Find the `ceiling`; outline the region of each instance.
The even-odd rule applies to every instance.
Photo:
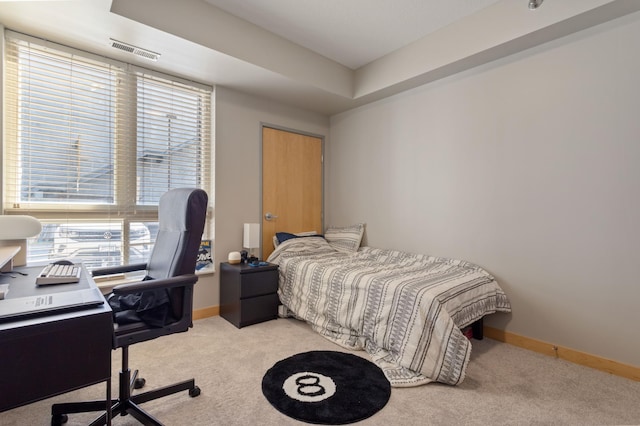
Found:
[[[208,3],[322,55],[352,69],[356,69],[391,52],[407,45],[453,22],[465,17],[498,1],[494,0],[292,0],[204,0]]]
[[[171,0],[78,0],[12,1],[0,0],[0,23],[6,28],[203,83],[220,85],[326,115],[332,115],[459,72],[639,10],[640,0],[546,0],[535,12],[527,8],[527,0]],[[113,49],[110,45],[110,38],[160,53],[160,58],[155,62]]]

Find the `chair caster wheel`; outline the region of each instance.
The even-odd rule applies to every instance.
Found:
[[[194,388],[189,390],[189,396],[192,397],[196,397],[200,395],[201,393],[200,387],[196,386]]]
[[[68,417],[65,413],[60,415],[53,415],[52,418],[51,422],[51,426],[60,426],[67,422],[68,421]]]
[[[134,382],[134,389],[140,389],[144,387],[146,383],[146,380],[143,378],[136,378]]]

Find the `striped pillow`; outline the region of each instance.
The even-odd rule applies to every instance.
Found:
[[[360,246],[365,227],[365,223],[361,223],[345,227],[328,227],[324,236],[328,243],[335,249],[342,252],[351,253],[356,252]]]

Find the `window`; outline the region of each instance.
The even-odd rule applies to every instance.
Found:
[[[5,51],[5,83],[4,214],[30,214],[43,222],[43,232],[28,243],[28,263],[42,263],[61,258],[83,261],[90,267],[147,261],[157,232],[157,206],[160,196],[169,189],[181,187],[199,187],[211,193],[211,88],[126,64],[7,31]]]

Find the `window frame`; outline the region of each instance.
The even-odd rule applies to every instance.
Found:
[[[114,150],[114,169],[111,183],[113,187],[113,204],[103,204],[84,202],[60,203],[34,202],[21,202],[21,188],[10,188],[12,181],[19,187],[20,177],[20,167],[8,160],[20,158],[19,113],[18,89],[6,87],[14,82],[5,77],[3,90],[5,103],[16,103],[15,109],[4,107],[3,178],[2,214],[13,215],[27,214],[43,221],[111,221],[122,222],[121,257],[126,264],[129,257],[131,224],[135,222],[158,222],[157,205],[137,204],[138,183],[137,164],[137,149],[139,142],[137,131],[138,121],[137,113],[138,79],[152,80],[157,79],[164,83],[201,90],[202,99],[209,104],[202,106],[201,121],[198,127],[199,143],[202,155],[198,157],[201,170],[196,180],[201,184],[195,185],[211,194],[213,189],[213,157],[212,140],[214,117],[214,87],[198,83],[90,53],[5,29],[2,49],[6,68],[17,65],[7,63],[7,44],[14,39],[26,43],[33,43],[69,55],[76,56],[103,63],[116,67],[119,80],[116,86],[116,97],[125,96],[125,100],[117,99],[114,104],[118,108],[128,108],[123,111],[116,111],[116,130],[111,137]],[[210,200],[203,240],[211,240],[212,204]],[[3,70],[4,77],[9,71]]]

